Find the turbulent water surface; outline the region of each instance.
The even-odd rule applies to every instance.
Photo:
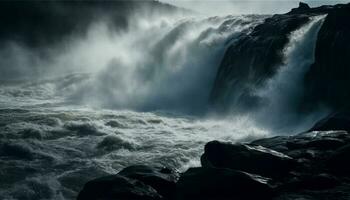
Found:
[[[249,34],[253,27],[262,22],[266,16],[229,16],[198,19],[184,18],[177,20],[162,19],[134,21],[128,30],[115,33],[109,33],[106,24],[96,23],[86,38],[57,56],[56,60],[48,62],[37,62],[38,65],[51,65],[53,73],[34,80],[10,81],[2,81],[0,88],[0,199],[74,199],[85,182],[93,178],[118,172],[121,168],[134,164],[145,164],[170,166],[182,171],[191,166],[197,166],[205,143],[212,140],[219,140],[235,142],[251,140],[269,135],[272,131],[265,127],[257,125],[251,116],[235,113],[223,120],[206,113],[209,95],[220,61],[227,46],[233,44],[241,34]],[[271,98],[272,85],[281,85],[283,92],[294,91],[294,86],[282,83],[288,73],[288,68],[303,60],[306,68],[312,61],[314,39],[305,50],[300,41],[316,37],[321,18],[317,18],[297,32],[291,34],[291,42],[285,52],[287,67],[265,87],[264,92],[257,91],[262,97]],[[53,75],[57,66],[62,66],[59,71],[69,75]],[[275,96],[279,102],[284,101],[283,97]],[[300,56],[294,52],[306,51]],[[22,60],[30,59],[24,53]],[[70,73],[77,70],[85,72]],[[293,75],[291,81],[297,81]]]

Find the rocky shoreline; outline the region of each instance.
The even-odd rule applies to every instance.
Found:
[[[201,167],[191,168],[180,174],[176,170],[160,167],[138,165],[125,168],[117,174],[96,179],[86,183],[79,195],[77,200],[94,199],[145,200],[190,200],[199,199],[214,200],[243,199],[290,200],[294,199],[313,200],[341,200],[350,199],[350,134],[348,133],[350,121],[347,114],[342,113],[330,116],[320,121],[309,131],[293,136],[280,136],[257,140],[250,143],[236,143],[236,144],[214,141],[207,143],[204,148],[204,153],[201,158]]]
[[[175,170],[158,166],[146,166],[140,165],[127,167],[115,175],[108,176],[89,181],[79,193],[78,200],[116,199],[121,200],[228,200],[236,199],[243,200],[257,199],[270,200],[350,200],[350,113],[336,113],[316,123],[314,127],[307,131],[293,136],[280,136],[257,140],[250,143],[227,143],[219,141],[211,141],[204,146],[204,153],[201,157],[201,167],[191,168],[182,174]],[[328,14],[319,34],[316,49],[316,59],[305,79],[305,101],[301,102],[301,110],[312,110],[322,104],[328,105],[334,110],[340,110],[348,105],[348,79],[344,78],[348,73],[348,29],[350,4],[310,8],[307,4],[301,3],[299,7],[284,15],[275,15],[254,29],[251,35],[244,37],[233,47],[228,49],[218,73],[211,100],[215,104],[224,105],[233,98],[225,99],[228,88],[236,95],[235,88],[260,85],[263,77],[269,77],[275,73],[277,67],[282,61],[280,53],[288,40],[288,34],[307,22],[313,15]],[[259,100],[250,95],[251,88],[243,88],[247,92],[236,98],[249,105],[239,107],[251,107],[258,104]],[[315,101],[315,96],[323,95],[327,92],[322,102]],[[334,70],[339,67],[343,70]]]

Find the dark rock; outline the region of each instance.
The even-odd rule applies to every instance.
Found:
[[[346,143],[346,138],[349,136],[347,132],[341,131],[315,131],[311,132],[308,132],[289,137],[291,138],[286,142],[286,145],[289,150],[304,149],[330,150],[339,148],[345,145]]]
[[[270,180],[260,176],[249,174],[244,172],[227,169],[211,168],[191,168],[183,174],[177,184],[177,193],[176,200],[193,200],[197,199],[208,200],[218,200],[241,199],[249,200],[252,199],[264,199],[266,200],[271,198],[273,194],[273,190],[271,185],[269,185]]]
[[[316,175],[306,175],[299,177],[284,185],[284,187],[286,187],[290,190],[294,191],[303,190],[323,190],[335,187],[339,184],[339,180],[335,177],[331,175],[327,174],[320,174]]]
[[[350,98],[350,94],[348,91],[348,87],[350,83],[350,58],[350,8],[350,4],[345,5],[338,5],[333,7],[329,12],[319,32],[315,52],[315,61],[308,71],[305,76],[305,93],[304,106],[315,108],[325,105],[334,110],[343,110],[344,108],[349,106]]]
[[[301,9],[305,10],[310,9],[309,5],[305,3],[301,2],[299,4],[299,9]]]
[[[339,139],[330,138],[326,138],[324,139],[320,139],[311,141],[307,143],[306,142],[306,147],[309,148],[315,148],[321,150],[337,149],[338,148],[346,144],[345,143],[345,142]]]
[[[324,138],[320,139],[314,139],[316,140],[309,139],[309,141],[307,140],[293,140],[286,143],[286,145],[290,150],[306,148],[311,148],[321,150],[330,150],[339,148],[344,145],[345,145],[345,142],[342,140],[334,138]]]
[[[286,155],[279,152],[268,149],[261,146],[252,145],[244,144],[238,144],[222,143],[217,141],[213,141],[205,144],[205,152],[201,158],[201,163],[203,167],[207,167],[228,168],[236,170],[240,170],[269,177],[279,177],[289,172],[293,168],[295,164],[293,159]]]
[[[269,138],[265,138],[253,141],[251,144],[263,146],[263,147],[271,149],[277,151],[281,152],[285,152],[289,150],[288,149],[286,145],[287,141],[291,140],[289,136],[277,136],[275,137]]]
[[[176,183],[179,177],[179,173],[174,170],[168,168],[160,167],[151,167],[143,165],[134,165],[136,166],[132,166],[125,168],[121,171],[118,174],[126,177],[138,180],[149,186],[153,187],[159,194],[166,198],[171,198],[174,194],[176,187]]]
[[[343,176],[350,176],[350,144],[349,144],[337,150],[330,158],[327,162],[327,166],[328,166],[330,171],[335,174]]]
[[[324,131],[339,130],[343,130],[349,132],[350,130],[350,113],[346,112],[342,112],[338,113],[332,114],[316,123],[309,131]]]
[[[335,109],[341,109],[350,106],[350,92],[348,92],[347,87],[350,83],[350,58],[350,36],[350,4],[343,5],[325,6],[314,8],[310,8],[307,4],[301,3],[299,7],[286,14],[280,15],[275,15],[267,19],[261,24],[255,27],[252,32],[242,35],[240,39],[227,48],[227,49],[218,70],[215,82],[211,92],[210,101],[215,110],[229,112],[231,107],[242,109],[243,111],[260,108],[265,104],[264,100],[255,93],[256,89],[265,85],[267,80],[275,75],[281,65],[283,67],[283,56],[281,53],[289,40],[288,38],[291,32],[296,30],[305,24],[314,16],[328,14],[318,34],[316,43],[315,56],[315,61],[305,74],[301,87],[304,87],[300,97],[293,109],[299,112],[309,112],[326,106]]]
[[[265,80],[273,76],[283,62],[283,58],[281,52],[289,40],[288,38],[290,33],[305,24],[309,21],[309,16],[305,15],[275,15],[272,17],[268,18],[261,24],[255,27],[253,31],[249,34],[240,36],[240,39],[227,49],[219,68],[213,88],[211,93],[210,100],[212,104],[215,108],[224,112],[228,111],[233,101],[236,103],[235,108],[249,109],[256,108],[260,103],[260,99],[256,96],[254,92],[256,88],[264,84]]]
[[[86,183],[83,189],[79,194],[77,200],[109,200],[113,199],[124,200],[157,200],[162,198],[155,189],[145,184],[140,181],[124,177],[120,175],[112,175],[93,180]]]
[[[300,1],[299,6],[298,8],[293,8],[290,13],[301,13],[307,11],[311,10],[310,9],[310,6],[308,4],[301,2]]]

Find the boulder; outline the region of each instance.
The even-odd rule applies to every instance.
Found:
[[[142,165],[134,165],[136,166],[132,166],[125,168],[121,171],[118,174],[126,177],[138,180],[149,186],[153,187],[159,194],[166,198],[170,198],[174,193],[176,188],[176,183],[179,177],[179,173],[176,171],[168,168],[160,167],[153,167]]]
[[[245,171],[251,173],[262,175],[268,177],[280,177],[288,173],[292,169],[295,164],[294,160],[290,157],[284,154],[261,146],[244,144],[238,144],[224,143],[217,141],[213,141],[205,144],[205,152],[201,158],[201,163],[203,167],[209,167],[226,168]]]
[[[249,200],[252,199],[262,199],[269,200],[273,195],[273,186],[270,185],[270,179],[235,170],[215,168],[189,168],[181,177],[177,184],[176,200],[194,200],[198,199],[203,200],[218,200],[241,199]]]
[[[298,13],[302,13],[311,9],[309,5],[307,3],[301,2],[300,1],[299,6],[298,8],[293,8],[290,13],[296,13],[294,14]]]
[[[77,200],[109,200],[113,199],[124,200],[158,200],[162,198],[157,192],[154,188],[145,184],[140,181],[132,179],[119,175],[111,175],[104,177],[95,179],[86,183],[83,189],[79,194]]]

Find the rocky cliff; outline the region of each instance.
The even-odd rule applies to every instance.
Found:
[[[253,93],[256,89],[263,86],[269,78],[273,77],[284,62],[282,52],[287,44],[289,35],[309,21],[310,17],[327,14],[325,21],[321,28],[316,42],[315,61],[305,75],[301,88],[305,88],[303,96],[298,107],[300,112],[308,111],[313,109],[322,104],[334,108],[338,108],[348,104],[350,95],[347,88],[349,79],[349,64],[350,42],[349,40],[350,4],[345,5],[323,6],[315,8],[311,8],[306,4],[300,2],[300,6],[285,14],[272,16],[259,25],[249,34],[243,37],[235,43],[230,45],[227,50],[219,68],[214,86],[212,90],[210,101],[214,107],[224,110],[229,110],[231,105],[245,109],[259,106],[260,98]]]

